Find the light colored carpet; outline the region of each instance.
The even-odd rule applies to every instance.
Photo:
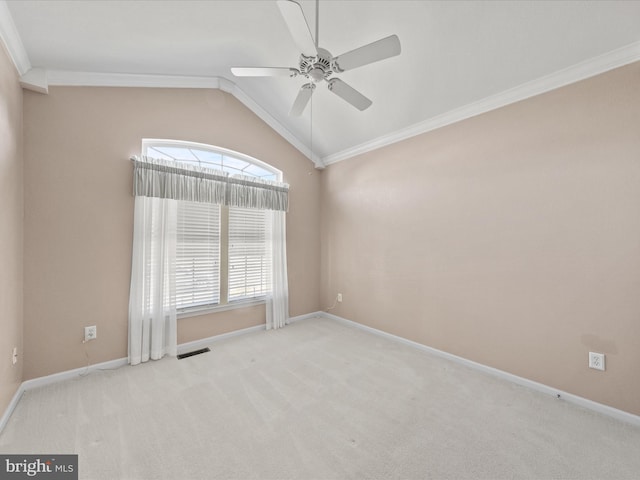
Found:
[[[390,479],[640,479],[640,429],[537,392],[504,381],[367,332],[326,319],[313,319],[299,322],[277,331],[254,333],[214,343],[211,352],[181,360],[169,359],[111,371],[95,372],[87,376],[26,392],[0,438],[1,453],[79,453],[80,479]]]

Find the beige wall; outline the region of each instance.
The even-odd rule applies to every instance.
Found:
[[[339,291],[345,298],[332,312],[343,317],[636,414],[640,412],[640,62],[331,166],[322,173],[322,304],[326,309]],[[606,353],[607,372],[587,368],[588,351]]]
[[[86,345],[91,364],[127,356],[127,321],[133,221],[132,167],[128,156],[140,153],[142,138],[168,138],[212,144],[253,156],[282,170],[286,181],[291,184],[287,231],[290,292],[290,314],[294,316],[316,311],[319,307],[319,174],[307,159],[233,97],[218,90],[54,87],[45,95],[25,91],[24,105],[25,187],[25,380],[86,365],[82,341],[84,325],[98,325],[98,339]],[[264,306],[178,320],[179,341],[184,342],[264,323]]]
[[[17,71],[0,41],[0,417],[4,412],[22,380],[23,363],[22,359],[23,309],[23,179],[22,152],[22,91],[18,82]],[[11,360],[14,347],[18,347],[19,362],[14,366]]]

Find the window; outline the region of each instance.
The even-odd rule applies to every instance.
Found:
[[[270,282],[270,266],[267,215],[264,210],[234,207],[177,200],[176,273],[176,308],[184,314],[224,306],[244,303],[262,299],[268,293]],[[281,172],[262,162],[237,153],[201,144],[162,140],[143,140],[143,154],[150,157],[205,167],[225,172],[232,176],[240,175],[269,180],[281,180]]]
[[[266,164],[250,157],[231,151],[201,144],[166,140],[143,140],[143,154],[155,158],[175,161],[181,163],[201,166],[223,171],[231,175],[241,175],[269,180],[281,180],[281,172]]]

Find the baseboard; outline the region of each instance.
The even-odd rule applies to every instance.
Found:
[[[2,432],[18,403],[24,392],[23,384],[20,384],[13,396],[0,420],[0,433]]]
[[[128,358],[121,358],[104,362],[57,373],[24,381],[22,385],[25,391],[74,378],[100,370],[109,370],[119,368],[128,364]]]
[[[317,312],[317,317],[330,319],[342,324],[349,325],[382,337],[419,349],[428,353],[457,363],[528,388],[541,392],[582,407],[636,426],[640,426],[640,416],[635,415],[558,389],[491,367],[412,341],[326,312]]]
[[[289,324],[304,320],[305,320],[322,317],[323,313],[324,312],[318,311],[314,312],[289,318],[287,322]]]
[[[178,353],[181,354],[193,350],[202,348],[210,345],[213,343],[230,338],[255,332],[265,330],[265,325],[258,325],[255,326],[229,332],[193,341],[188,342],[178,345]]]
[[[181,354],[193,350],[202,348],[216,342],[237,336],[265,330],[265,325],[258,325],[256,326],[247,328],[205,338],[181,344],[178,347],[178,353]],[[314,312],[312,313],[291,317],[287,320],[287,324],[309,319],[320,317],[322,312]]]

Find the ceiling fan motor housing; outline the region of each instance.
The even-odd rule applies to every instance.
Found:
[[[318,55],[313,57],[308,57],[304,55],[301,55],[300,62],[300,73],[309,78],[316,83],[324,79],[327,79],[333,72],[331,68],[333,58],[329,51],[322,48],[317,48]]]

